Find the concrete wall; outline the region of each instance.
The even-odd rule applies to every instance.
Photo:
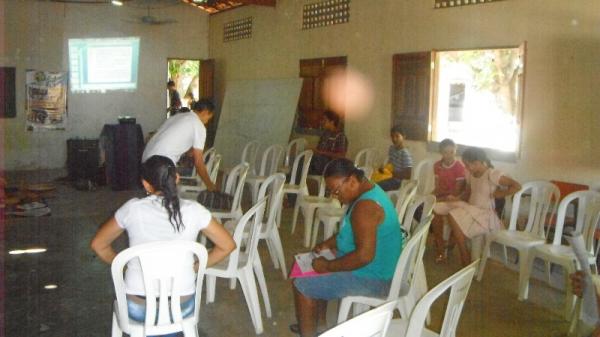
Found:
[[[135,16],[147,15],[146,9],[139,9],[126,6],[66,4],[29,0],[0,0],[0,7],[4,11],[0,44],[0,66],[17,66],[17,118],[0,120],[0,131],[4,137],[4,168],[8,170],[18,169],[63,168],[66,161],[66,139],[74,137],[87,138],[98,138],[104,123],[116,123],[119,115],[134,115],[146,133],[157,128],[164,119],[166,97],[167,57],[203,59],[208,57],[208,14],[187,5],[181,4],[171,7],[151,10],[150,14],[162,18],[176,18],[178,23],[162,25],[144,25],[125,22]],[[68,128],[64,131],[29,132],[25,130],[24,99],[24,76],[26,68],[53,71],[68,71],[68,57],[67,42],[69,38],[127,37],[136,36],[141,37],[138,79],[138,88],[134,92],[112,91],[105,93],[68,93]]]
[[[600,96],[598,92],[600,83],[600,0],[563,1],[559,0],[514,0],[458,8],[433,10],[433,1],[415,0],[353,0],[351,4],[350,23],[301,31],[302,7],[313,0],[278,0],[276,8],[249,6],[210,17],[210,57],[217,60],[217,91],[221,98],[227,80],[298,77],[299,59],[347,55],[349,65],[369,76],[376,87],[376,101],[368,119],[346,123],[351,155],[365,147],[375,146],[384,150],[389,143],[388,135],[391,114],[392,54],[417,51],[510,46],[516,46],[524,41],[528,42],[523,127],[520,159],[512,163],[495,163],[521,181],[535,179],[555,179],[600,185],[600,158],[597,154],[600,143]],[[223,43],[223,23],[249,16],[253,17],[252,39]],[[437,155],[427,152],[425,142],[408,142],[416,160]]]

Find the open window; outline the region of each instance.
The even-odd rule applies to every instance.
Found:
[[[438,142],[446,138],[452,138],[458,145],[477,146],[493,150],[492,156],[505,159],[516,158],[519,150],[522,120],[523,86],[525,63],[525,45],[513,47],[465,50],[440,51],[394,55],[393,110],[392,121],[405,126],[409,139]]]

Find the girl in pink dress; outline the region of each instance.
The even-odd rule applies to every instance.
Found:
[[[438,202],[434,207],[435,215],[446,217],[451,228],[453,237],[460,253],[461,263],[465,266],[471,263],[471,256],[466,246],[466,240],[502,228],[502,224],[494,209],[494,199],[507,197],[519,191],[522,186],[517,182],[492,166],[486,154],[481,148],[470,147],[463,152],[462,159],[469,173],[466,178],[466,187],[464,193],[458,197],[450,196],[443,202]]]

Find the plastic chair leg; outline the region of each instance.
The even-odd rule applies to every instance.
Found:
[[[520,269],[519,286],[519,292],[518,299],[521,301],[527,300],[528,296],[529,284],[529,280],[535,258],[535,254],[528,254],[527,259],[521,257],[522,262],[526,265]]]
[[[206,275],[206,303],[213,303],[215,299],[216,285],[216,277],[211,275]]]
[[[313,224],[315,212],[315,208],[311,206],[308,207],[306,207],[304,213],[303,211],[304,221],[304,225],[305,229],[304,234],[304,247],[310,247],[312,228],[313,230]]]
[[[565,308],[565,318],[568,322],[572,317],[573,312],[575,305],[575,301],[576,297],[574,296],[572,291],[572,287],[569,275],[576,272],[576,267],[574,262],[564,266],[565,270],[565,285],[566,289],[565,300],[566,303]]]
[[[229,286],[230,290],[234,290],[236,287],[237,283],[237,279],[236,278],[232,278],[230,279],[229,280]]]
[[[256,334],[261,334],[263,331],[263,327],[257,291],[256,284],[253,273],[253,268],[245,268],[238,271],[240,283],[246,299],[247,304],[255,329]]]
[[[265,244],[266,242],[268,252],[271,259],[271,261],[275,269],[279,269],[279,264],[277,258],[277,254],[273,245],[272,238],[271,240],[270,236],[265,239]]]
[[[118,321],[115,313],[113,311],[112,320],[111,337],[122,337],[123,333],[118,324]]]
[[[262,265],[260,258],[257,253],[255,261],[253,263],[253,269],[257,279],[261,292],[263,300],[265,307],[266,316],[271,318],[272,314],[270,302],[266,282]]]
[[[310,243],[310,247],[313,248],[316,244],[318,234],[320,225],[322,222],[318,219],[313,219],[312,234],[311,242]]]
[[[571,321],[568,332],[567,336],[569,337],[573,337],[577,336],[577,332],[579,325],[579,320],[581,312],[581,299],[577,298],[575,303],[575,307],[572,314]]]
[[[199,335],[198,336],[197,326],[190,324],[184,324],[183,327],[183,333],[184,337],[198,337]]]
[[[285,261],[284,253],[280,237],[276,228],[273,228],[273,232],[270,234],[270,238],[266,239],[271,241],[274,248],[274,250],[277,256],[278,264],[282,272],[284,280],[285,279],[287,279],[287,267]]]
[[[483,274],[484,273],[487,260],[490,254],[491,242],[491,240],[487,240],[485,247],[482,253],[481,259],[477,275],[477,281],[481,281]]]
[[[252,201],[254,205],[257,202],[258,198],[258,194],[260,186],[260,185],[258,182],[258,181],[251,184],[252,197]]]
[[[298,216],[300,200],[298,199],[301,198],[300,194],[296,194],[297,196],[295,204],[293,213],[292,224],[291,233],[293,234],[295,230],[296,225]]]
[[[332,219],[329,220],[324,222],[324,240],[326,240],[332,236],[336,232],[338,220]]]
[[[339,310],[337,323],[339,324],[347,320],[349,315],[350,309],[352,305],[351,301],[345,298],[343,299],[342,299],[339,306]]]

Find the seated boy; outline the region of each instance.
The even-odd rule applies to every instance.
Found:
[[[393,176],[391,178],[378,182],[378,185],[385,191],[395,190],[399,188],[403,179],[410,179],[413,165],[412,156],[404,144],[404,133],[400,126],[397,125],[391,128],[390,133],[391,139],[393,144],[389,146],[388,155],[388,163],[391,164]],[[384,172],[384,168],[379,168],[380,172]]]

